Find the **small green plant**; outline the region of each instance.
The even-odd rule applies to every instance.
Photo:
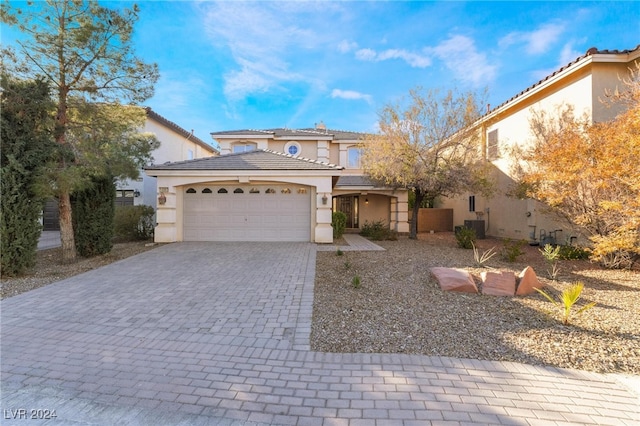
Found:
[[[345,213],[338,211],[332,213],[333,238],[337,239],[342,237],[344,233],[346,227],[347,217]]]
[[[344,253],[339,247],[336,251],[336,255],[339,256],[343,256],[344,254]]]
[[[576,282],[568,288],[563,291],[559,297],[560,301],[555,300],[555,299],[543,290],[535,288],[537,291],[561,310],[562,324],[568,325],[573,314],[572,309],[581,296],[584,286],[583,282]],[[581,307],[575,314],[575,316],[591,308],[596,305],[596,302],[591,302]]]
[[[557,246],[554,248],[551,244],[546,244],[543,249],[538,249],[541,253],[548,265],[548,271],[550,279],[556,280],[560,269],[559,265],[561,246]]]
[[[346,271],[347,269],[347,271],[351,269],[351,264],[349,260],[347,260],[349,259],[345,260],[344,265]]]
[[[584,260],[589,258],[590,254],[590,250],[579,246],[561,245],[559,253],[559,260]]]
[[[352,286],[357,289],[359,289],[361,286],[361,278],[358,276],[360,275],[355,275],[352,280]]]
[[[390,229],[389,228],[384,220],[377,220],[379,221],[370,222],[366,221],[362,227],[360,235],[365,237],[371,240],[377,241],[386,240],[397,240],[397,232]]]
[[[505,239],[503,242],[503,247],[501,253],[502,259],[508,262],[512,263],[516,261],[520,256],[524,254],[522,247],[527,243],[523,240],[517,240]]]
[[[485,263],[498,253],[494,252],[495,247],[493,247],[488,250],[484,251],[480,254],[476,246],[472,242],[472,246],[474,254],[474,258],[475,262],[478,267],[485,267]]]
[[[472,249],[476,240],[476,233],[474,229],[465,227],[461,227],[455,232],[455,236],[457,243],[458,247],[466,249]]]

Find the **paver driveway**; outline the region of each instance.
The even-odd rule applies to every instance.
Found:
[[[318,424],[427,424],[440,422],[490,424],[639,424],[638,397],[611,376],[517,364],[420,356],[312,353],[309,348],[316,247],[309,243],[182,243],[168,245],[52,285],[2,301],[2,424],[28,424],[22,417],[45,416],[54,409],[57,417],[43,423],[56,424],[230,424],[256,423],[313,425]]]

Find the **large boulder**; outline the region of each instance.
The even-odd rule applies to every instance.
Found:
[[[516,289],[516,280],[515,273],[508,271],[492,272],[494,271],[486,271],[481,273],[481,277],[483,282],[482,289],[482,293],[484,294],[496,296],[514,296]]]
[[[448,268],[444,267],[435,267],[430,268],[430,272],[434,275],[443,291],[451,291],[471,293],[477,293],[478,291],[476,284],[469,272],[461,269]]]
[[[529,265],[518,275],[519,283],[516,292],[517,296],[531,294],[536,292],[536,288],[540,289],[544,287],[544,284],[539,281],[535,272]]]

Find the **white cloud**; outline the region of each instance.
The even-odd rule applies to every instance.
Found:
[[[379,52],[366,48],[356,51],[355,56],[358,59],[364,61],[379,62],[394,59],[400,59],[404,61],[413,68],[425,68],[431,65],[431,59],[427,56],[415,53],[402,49],[389,49]]]
[[[554,43],[558,40],[565,29],[564,24],[554,23],[547,23],[542,25],[536,30],[529,32],[522,32],[518,31],[509,33],[498,42],[501,47],[508,47],[515,44],[524,44],[526,52],[531,55],[544,53],[548,51]]]
[[[338,45],[338,51],[342,53],[347,53],[354,50],[358,48],[358,44],[355,42],[351,42],[347,40],[342,40]]]
[[[452,71],[456,78],[469,83],[477,87],[492,81],[495,77],[497,69],[496,65],[492,65],[487,57],[484,53],[478,52],[474,40],[468,37],[460,35],[456,35],[451,37],[433,48],[425,48],[425,51],[431,52],[441,60],[442,60],[447,68]]]
[[[558,61],[556,66],[552,68],[542,69],[532,71],[530,74],[533,78],[537,80],[541,80],[550,75],[554,72],[566,66],[577,58],[584,54],[574,49],[573,48],[573,43],[568,41],[563,47],[559,55]]]
[[[365,94],[355,91],[349,90],[333,89],[331,95],[332,98],[339,98],[349,100],[364,100],[368,103],[372,103],[372,95]]]
[[[293,55],[296,49],[312,50],[329,44],[336,46],[335,36],[321,33],[313,29],[321,27],[313,23],[312,19],[318,19],[317,6],[311,3],[259,2],[254,3],[234,2],[204,2],[199,5],[204,17],[205,29],[213,44],[227,48],[237,67],[225,73],[224,94],[230,100],[238,100],[254,93],[265,92],[292,82],[313,82],[313,78],[307,77],[298,71],[293,70]]]

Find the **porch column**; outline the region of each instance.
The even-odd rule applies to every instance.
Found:
[[[156,219],[156,226],[154,232],[154,241],[159,243],[174,242],[178,241],[177,230],[177,196],[175,187],[164,186],[159,178],[158,185]]]
[[[391,201],[390,205],[391,211],[391,228],[402,234],[409,234],[408,202],[408,191],[404,191],[397,194],[397,197],[391,197]]]
[[[316,222],[314,232],[314,243],[333,243],[333,229],[331,225],[332,219],[332,198],[331,177],[322,179],[324,180],[316,186],[315,198],[316,216]]]

